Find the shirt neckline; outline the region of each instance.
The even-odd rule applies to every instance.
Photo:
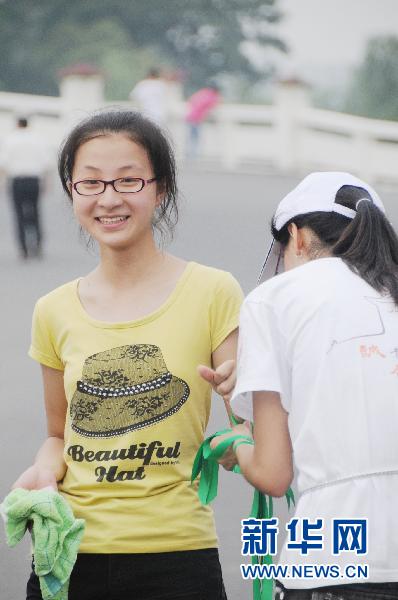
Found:
[[[160,317],[177,299],[180,295],[193,270],[197,264],[193,261],[189,261],[179,278],[174,288],[164,303],[155,310],[138,319],[127,321],[112,322],[102,321],[90,316],[82,304],[79,295],[78,288],[81,278],[76,279],[73,283],[73,299],[78,311],[85,321],[96,327],[106,329],[119,329],[137,327],[148,323]]]

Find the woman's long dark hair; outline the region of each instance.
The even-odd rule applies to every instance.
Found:
[[[354,186],[342,186],[336,196],[335,202],[356,211],[356,216],[352,219],[334,212],[315,212],[298,216],[292,219],[278,232],[272,223],[272,236],[285,247],[289,240],[288,225],[293,222],[299,229],[305,226],[312,230],[316,235],[322,248],[328,249],[332,256],[339,257],[357,274],[379,293],[389,293],[398,307],[398,236],[383,212],[372,202],[369,193],[362,188]],[[370,199],[359,202],[363,198]]]

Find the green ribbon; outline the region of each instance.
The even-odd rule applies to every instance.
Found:
[[[235,426],[241,423],[231,411],[230,418],[231,422],[233,426]]]
[[[218,478],[219,466],[218,461],[233,442],[238,439],[251,440],[246,436],[233,434],[232,429],[224,429],[205,439],[198,451],[195,458],[192,470],[191,479],[191,484],[200,475],[198,492],[199,498],[202,504],[207,505],[217,496],[218,486]],[[216,448],[212,449],[210,445],[213,438],[231,432],[231,436],[218,444]]]
[[[233,433],[232,429],[228,428],[217,432],[203,441],[197,453],[193,465],[191,477],[191,485],[200,476],[198,491],[200,502],[205,505],[209,504],[217,496],[218,486],[219,460],[230,446],[234,443],[234,449],[243,444],[255,445],[251,437]],[[262,519],[273,518],[273,497],[262,494],[259,490],[255,489],[249,518]],[[273,581],[269,579],[253,579],[253,600],[272,600],[273,594]],[[272,564],[272,555],[252,557],[252,564]],[[210,444],[214,438],[228,433],[232,434],[212,449]],[[290,487],[285,495],[288,507],[295,503],[294,494]],[[232,413],[231,421],[234,426],[239,423]],[[235,465],[232,472],[241,473],[239,465]]]

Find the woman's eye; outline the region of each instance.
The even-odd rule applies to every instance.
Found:
[[[80,183],[86,186],[95,186],[99,184],[100,182],[97,180],[85,180],[81,182]]]
[[[141,179],[137,178],[129,177],[124,177],[126,178],[121,178],[115,182],[115,187],[117,191],[121,191],[132,192],[139,191],[143,187]]]

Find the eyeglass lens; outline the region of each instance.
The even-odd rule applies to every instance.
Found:
[[[84,195],[95,195],[104,192],[107,184],[106,181],[91,179],[89,180],[84,180],[76,183],[75,188],[78,193]],[[113,186],[116,191],[128,193],[140,191],[144,186],[145,182],[140,178],[132,178],[121,178],[114,181]],[[107,182],[111,185],[113,183]]]

